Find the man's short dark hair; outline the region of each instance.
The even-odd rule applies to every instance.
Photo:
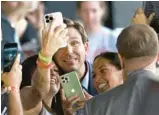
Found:
[[[159,46],[157,35],[153,28],[149,27],[151,26],[140,24],[133,24],[135,25],[131,25],[124,29],[119,36],[117,42],[117,47],[119,52],[121,56],[127,59],[136,58],[134,57],[151,56],[156,56],[158,52],[158,44]]]
[[[76,29],[80,34],[82,38],[82,42],[84,43],[88,42],[88,38],[84,28],[82,24],[80,22],[71,20],[67,18],[64,18],[64,22],[67,26],[68,27],[72,27]]]
[[[94,61],[99,58],[103,58],[109,61],[111,61],[109,62],[117,68],[117,69],[121,70],[121,68],[122,68],[120,64],[120,60],[117,53],[111,52],[104,52],[100,54],[95,57]]]

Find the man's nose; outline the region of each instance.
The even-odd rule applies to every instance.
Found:
[[[68,44],[67,49],[68,54],[74,53],[73,52],[73,47],[69,45]]]
[[[92,20],[93,14],[92,12],[88,12],[87,15],[88,20]]]

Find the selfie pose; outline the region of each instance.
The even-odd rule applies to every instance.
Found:
[[[44,22],[45,26],[42,32],[42,47],[38,55],[39,56],[33,56],[25,60],[22,65],[23,65],[23,71],[22,69],[23,75],[23,79],[21,87],[21,98],[23,106],[23,110],[25,115],[49,115],[54,114],[46,108],[52,107],[51,106],[52,98],[54,97],[59,90],[60,86],[59,75],[60,72],[58,68],[52,59],[52,58],[56,51],[60,48],[63,41],[61,41],[66,39],[66,32],[67,34],[66,25],[62,23],[58,24],[60,25],[55,25],[57,24],[57,20],[55,19],[56,20],[52,20],[48,23]]]

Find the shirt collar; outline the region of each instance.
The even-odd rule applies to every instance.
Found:
[[[89,72],[87,71],[86,75],[82,81],[82,86],[86,88],[88,91],[89,78]]]
[[[87,67],[87,72],[83,79],[81,83],[84,88],[88,90],[89,80],[89,71]],[[87,64],[86,65],[88,68]]]

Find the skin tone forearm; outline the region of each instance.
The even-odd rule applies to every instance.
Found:
[[[23,115],[23,110],[20,97],[20,93],[19,92],[15,92],[11,91],[9,94],[9,108],[8,115]]]
[[[48,92],[49,92],[50,88],[50,69],[38,68],[37,69],[34,74],[33,77],[32,82],[32,86],[30,87],[25,87],[21,90],[21,94],[23,106],[23,108],[26,112],[27,111],[31,110],[33,108],[41,108],[42,106],[42,101],[45,97]],[[39,109],[39,113],[40,111],[42,109]]]
[[[44,98],[49,91],[50,89],[50,69],[48,68],[42,68],[38,67],[35,74],[36,74],[33,78],[32,86],[32,90],[35,90],[39,92],[41,98],[44,99]]]
[[[18,63],[20,63],[20,55],[18,54],[10,71],[11,72],[7,72],[3,73],[2,77],[1,78],[5,86],[9,88],[9,87],[11,88],[7,90],[11,90],[9,91],[8,104],[8,115],[23,115],[23,111],[20,97],[19,89],[22,79],[22,66]],[[15,87],[15,91],[14,89]]]

